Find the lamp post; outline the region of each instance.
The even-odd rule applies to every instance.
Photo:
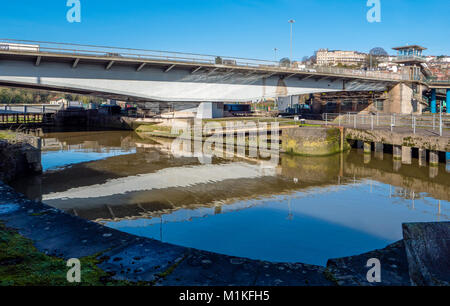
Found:
[[[277,62],[277,53],[278,49],[276,48],[274,48],[275,58],[275,62]]]
[[[293,25],[295,22],[296,21],[292,19],[288,21],[290,24],[290,60],[292,63],[293,49]]]

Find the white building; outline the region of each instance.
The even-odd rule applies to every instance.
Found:
[[[366,54],[355,51],[327,50],[329,49],[319,49],[316,55],[317,65],[336,65],[340,64],[345,65],[359,65],[364,63],[368,54]]]

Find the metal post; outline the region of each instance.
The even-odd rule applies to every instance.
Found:
[[[292,62],[293,50],[293,25],[295,22],[295,20],[291,20],[287,21],[290,23],[290,62]]]
[[[442,111],[440,113],[440,121],[439,125],[440,131],[440,136],[444,135],[443,134],[442,118]],[[442,110],[442,108],[440,109]]]
[[[374,124],[373,115],[371,115],[371,130],[375,129],[374,128]]]

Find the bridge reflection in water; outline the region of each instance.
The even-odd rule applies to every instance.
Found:
[[[319,158],[297,157],[282,155],[278,164],[271,164],[261,160],[236,157],[226,159],[189,152],[179,152],[174,157],[171,147],[171,140],[154,138],[144,139],[130,132],[79,132],[75,133],[55,133],[45,135],[43,161],[47,171],[41,176],[14,182],[15,188],[33,199],[41,200],[66,212],[128,232],[182,245],[233,255],[276,261],[305,262],[324,265],[328,258],[352,255],[384,246],[401,238],[401,222],[448,221],[450,217],[450,175],[442,164],[431,177],[427,167],[419,167],[417,159],[410,165],[396,166],[390,154],[373,156],[368,160],[366,154],[356,150],[344,154]]]

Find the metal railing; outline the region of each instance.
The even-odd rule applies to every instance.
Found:
[[[0,106],[0,114],[34,114],[55,113],[63,108],[63,106],[59,104],[58,105],[46,104],[5,104]]]
[[[5,46],[0,51],[15,51],[14,48],[21,52],[28,53],[45,53],[75,56],[108,57],[112,59],[122,58],[125,59],[150,60],[159,60],[188,63],[208,64],[225,66],[237,66],[273,69],[292,72],[306,72],[316,74],[329,74],[339,76],[354,76],[364,78],[369,78],[395,81],[402,80],[408,80],[409,77],[400,73],[373,71],[357,70],[341,68],[313,66],[315,67],[298,68],[293,65],[289,65],[285,66],[275,61],[236,57],[167,51],[129,48],[102,46],[80,44],[38,41],[25,40],[5,39],[0,39],[0,46]],[[21,50],[19,46],[12,46],[15,44],[29,45],[23,46]],[[221,62],[217,63],[219,57]],[[11,48],[7,49],[10,43]]]
[[[421,61],[425,62],[426,60],[427,59],[423,56],[417,55],[410,54],[412,55],[403,55],[397,56],[394,60],[394,62],[401,61],[409,61],[413,60],[417,61]]]
[[[219,56],[223,60],[230,60],[240,66],[279,66],[279,63],[274,61],[238,57],[188,53],[169,51],[116,47],[104,46],[53,42],[24,40],[6,39],[0,39],[0,44],[17,44],[34,45],[38,48],[31,48],[20,50],[21,52],[42,53],[49,53],[73,55],[86,56],[109,57],[132,59],[151,60],[161,60],[185,62],[193,62],[197,63],[216,64],[216,60]],[[9,50],[13,51],[14,47]]]
[[[450,79],[442,79],[432,78],[428,78],[424,80],[426,81],[424,82],[435,84],[440,84],[444,85],[446,84],[450,84]]]
[[[322,113],[322,118],[326,123],[326,125],[333,125],[372,130],[377,129],[382,129],[387,127],[392,132],[399,128],[404,131],[405,128],[415,134],[422,129],[432,131],[441,136],[443,136],[444,132],[450,130],[450,114],[443,113],[435,114],[410,115],[396,114],[370,114],[348,113],[343,114],[335,113]]]

